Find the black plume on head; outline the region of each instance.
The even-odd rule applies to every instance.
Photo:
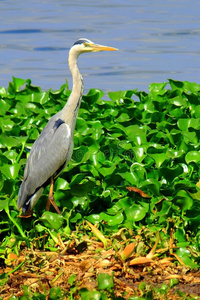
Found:
[[[82,39],[77,40],[73,45],[75,45],[91,42],[89,40],[81,38]]]

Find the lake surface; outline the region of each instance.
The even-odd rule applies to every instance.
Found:
[[[85,93],[91,88],[100,88],[106,93],[110,91],[133,89],[148,91],[149,84],[153,82],[162,82],[170,78],[180,80],[185,80],[200,83],[200,1],[169,0],[163,1],[158,0],[150,1],[146,0],[134,1],[115,0],[105,1],[94,1],[90,0],[80,1],[55,0],[25,1],[8,0],[0,2],[1,19],[0,36],[0,86],[7,87],[13,76],[23,78],[30,78],[33,85],[39,85],[44,90],[51,88],[56,91],[67,79],[71,89],[71,76],[67,62],[69,49],[78,38],[82,37],[87,38],[97,43],[112,46],[118,48],[118,52],[107,52],[84,54],[79,59],[79,67],[84,78],[85,88]]]

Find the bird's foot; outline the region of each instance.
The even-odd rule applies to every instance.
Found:
[[[48,212],[50,209],[50,207],[52,204],[58,214],[62,214],[61,213],[56,203],[55,202],[53,195],[49,195],[48,200],[47,198],[46,209]]]
[[[33,210],[29,210],[28,212],[24,213],[23,213],[17,217],[23,218],[27,218],[32,217],[33,213]]]

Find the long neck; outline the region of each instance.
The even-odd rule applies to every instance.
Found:
[[[69,53],[69,61],[68,59],[69,66],[72,76],[73,81],[73,85],[72,90],[67,102],[62,111],[65,122],[70,126],[73,135],[74,127],[75,129],[76,120],[81,102],[83,91],[83,79],[79,71],[77,64],[77,60],[78,56],[76,52],[72,51],[72,48]]]

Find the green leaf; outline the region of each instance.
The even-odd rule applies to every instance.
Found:
[[[72,218],[69,220],[73,223],[77,223],[77,221],[82,219],[82,215],[80,213],[76,213],[76,215]]]
[[[149,90],[151,94],[155,95],[159,94],[163,94],[164,91],[165,93],[164,89],[168,83],[166,82],[162,83],[153,83],[149,85]]]
[[[60,215],[56,213],[52,213],[52,212],[47,211],[45,212],[44,212],[41,218],[40,218],[48,228],[51,228],[57,230],[62,226],[63,222],[63,216]]]
[[[185,160],[188,165],[191,161],[192,162],[199,163],[200,161],[200,152],[198,151],[191,151],[187,153],[185,157]]]
[[[180,95],[177,96],[173,98],[169,99],[169,103],[174,105],[177,106],[182,107],[180,106],[187,107],[187,99],[184,97]]]
[[[198,129],[200,125],[200,119],[197,119],[192,118],[188,119],[179,119],[177,123],[178,127],[183,131],[187,131],[189,127],[190,128],[191,127],[195,129]]]
[[[89,290],[82,288],[84,289],[81,289],[79,293],[81,297],[81,300],[108,300],[107,296],[106,298],[104,298],[102,297],[102,293],[99,293],[101,292],[95,290],[93,291],[87,291]]]
[[[76,123],[76,128],[77,132],[81,135],[86,135],[90,132],[91,132],[90,128],[88,126],[87,122],[81,118],[79,117],[78,116]]]
[[[146,144],[146,136],[145,129],[142,127],[137,126],[139,125],[132,125],[130,126],[129,126],[125,128],[124,129],[125,132],[128,137],[129,140],[134,142],[136,144],[134,145],[139,145],[139,146],[143,144]]]
[[[4,179],[2,174],[0,172],[0,191],[1,191],[4,185]]]
[[[102,220],[100,216],[100,214],[90,214],[90,215],[85,218],[89,221],[89,222],[93,224],[97,224]]]
[[[14,165],[16,161],[17,162],[18,153],[14,150],[9,150],[11,151],[6,151],[4,152],[4,156],[8,158]]]
[[[98,284],[98,288],[103,290],[108,289],[110,289],[114,287],[114,284],[113,279],[109,274],[105,273],[102,273],[98,275],[97,280]]]
[[[72,276],[71,274],[68,280],[69,284],[70,284],[70,286],[74,285],[76,281],[76,274],[72,274]]]
[[[145,191],[146,189],[148,193],[155,196],[159,196],[160,194],[160,190],[161,184],[158,180],[153,178],[150,178],[146,180],[141,184],[141,189],[145,188]]]
[[[173,90],[177,90],[177,89],[181,91],[183,91],[187,93],[188,92],[196,93],[196,92],[200,91],[200,85],[195,83],[193,83],[186,81],[183,82],[175,80],[169,79],[169,82]]]
[[[116,92],[108,92],[108,95],[111,100],[116,101],[119,103],[120,100],[124,100],[123,99],[126,95],[126,91],[118,91]]]
[[[35,228],[37,232],[42,232],[46,231],[46,227],[41,225],[42,224],[37,224],[36,223]]]
[[[173,278],[169,280],[169,284],[170,288],[172,288],[177,285],[179,284],[179,280],[177,278]]]
[[[103,129],[103,127],[100,121],[96,120],[98,121],[94,121],[88,122],[88,124],[92,129],[92,137],[96,140],[98,140],[101,136],[103,133],[102,127]]]
[[[167,181],[173,180],[175,178],[179,176],[183,173],[183,167],[179,164],[175,165],[176,166],[169,168],[171,167],[164,167],[160,169],[160,174],[165,177]]]
[[[188,210],[192,207],[193,203],[193,200],[188,193],[184,190],[181,190],[177,192],[175,197],[174,198],[175,203],[184,211]]]
[[[101,90],[97,89],[90,89],[87,95],[85,95],[87,96],[83,95],[83,100],[87,103],[91,105],[92,104],[96,102],[102,97],[104,93]]]
[[[141,205],[134,204],[128,208],[125,209],[125,213],[127,218],[127,220],[134,222],[137,222],[143,219],[145,216],[147,212],[145,207],[141,206]]]
[[[8,208],[9,204],[9,199],[8,198],[4,200],[0,200],[0,211],[5,210],[5,212]]]
[[[191,132],[185,131],[187,132],[182,132],[183,138],[184,136],[184,141],[187,143],[197,143],[198,141],[197,137],[195,132]]]
[[[9,110],[11,106],[11,105],[4,100],[5,99],[0,99],[0,109],[1,107],[0,111],[0,115],[4,116]],[[1,88],[0,90],[1,92]]]
[[[193,269],[198,267],[198,265],[192,261],[191,257],[190,259],[190,255],[191,255],[189,250],[186,248],[179,248],[176,252],[176,253],[181,260],[182,260],[184,264]]]
[[[112,167],[105,168],[105,167],[100,168],[99,171],[104,177],[110,175],[115,171],[116,167],[114,164]]]
[[[64,179],[59,177],[59,179],[58,177],[55,183],[55,190],[67,190],[68,188],[68,182]]]
[[[130,119],[130,117],[128,113],[123,113],[119,115],[119,117],[115,119],[116,122],[120,122],[120,123],[129,121]]]
[[[154,154],[149,154],[150,157],[154,159],[157,167],[160,168],[161,166],[167,158],[166,155],[166,153],[158,153]]]
[[[131,149],[133,150],[135,157],[135,161],[138,161],[136,162],[141,163],[146,156],[147,155],[146,152],[146,146],[142,147],[136,146]]]
[[[132,176],[133,179],[134,177],[135,185],[138,185],[138,183],[143,182],[147,175],[146,172],[145,166],[141,164],[136,162],[137,163],[133,163],[130,168],[130,172]]]
[[[30,83],[30,80],[29,79],[25,80],[20,78],[12,77],[13,78],[13,82],[10,82],[9,85],[9,92],[11,92],[11,93],[16,91],[17,92],[19,91],[20,87],[22,87],[24,84],[29,83]],[[11,85],[13,89],[11,91]]]
[[[63,299],[64,297],[64,293],[62,292],[60,287],[52,287],[50,290],[49,294],[49,298],[51,299],[60,300],[58,299]]]
[[[79,173],[75,175],[74,175],[72,179],[71,178],[70,186],[75,185],[73,184],[81,183],[83,179],[85,176],[85,174],[83,173]]]
[[[73,155],[73,159],[78,163],[82,163],[88,160],[90,156],[89,150],[88,147],[81,145],[83,146],[77,147],[79,148],[74,149]]]
[[[122,223],[124,219],[124,217],[122,213],[123,212],[120,212],[115,215],[109,215],[103,212],[101,213],[99,214],[101,215],[99,215],[101,219],[108,223],[109,226],[113,226],[118,225]]]
[[[6,164],[4,164],[4,165],[0,167],[1,172],[5,175],[5,177],[9,179],[13,179],[15,180],[17,178],[19,171],[21,167],[21,164],[17,163],[16,163],[12,165]]]
[[[2,134],[1,136],[0,134],[0,148],[4,148],[8,147],[6,148],[10,149],[14,147],[18,147],[16,146],[20,145],[20,141],[15,137],[13,137]]]
[[[41,104],[42,105],[43,105],[48,102],[49,98],[49,93],[47,92],[43,92],[39,93],[34,93],[32,99],[33,102],[36,102]]]
[[[196,118],[200,118],[200,105],[196,105],[198,106],[195,106],[195,116]]]
[[[4,87],[0,87],[0,96],[5,97],[7,96],[7,92],[5,88]]]
[[[182,228],[178,228],[175,233],[174,235],[178,242],[180,243],[181,242],[185,242],[186,240],[185,234],[185,230]]]
[[[167,201],[167,199],[163,201],[162,204],[161,209],[160,211],[156,213],[155,217],[160,216],[166,216],[170,210],[172,204],[171,201]]]

